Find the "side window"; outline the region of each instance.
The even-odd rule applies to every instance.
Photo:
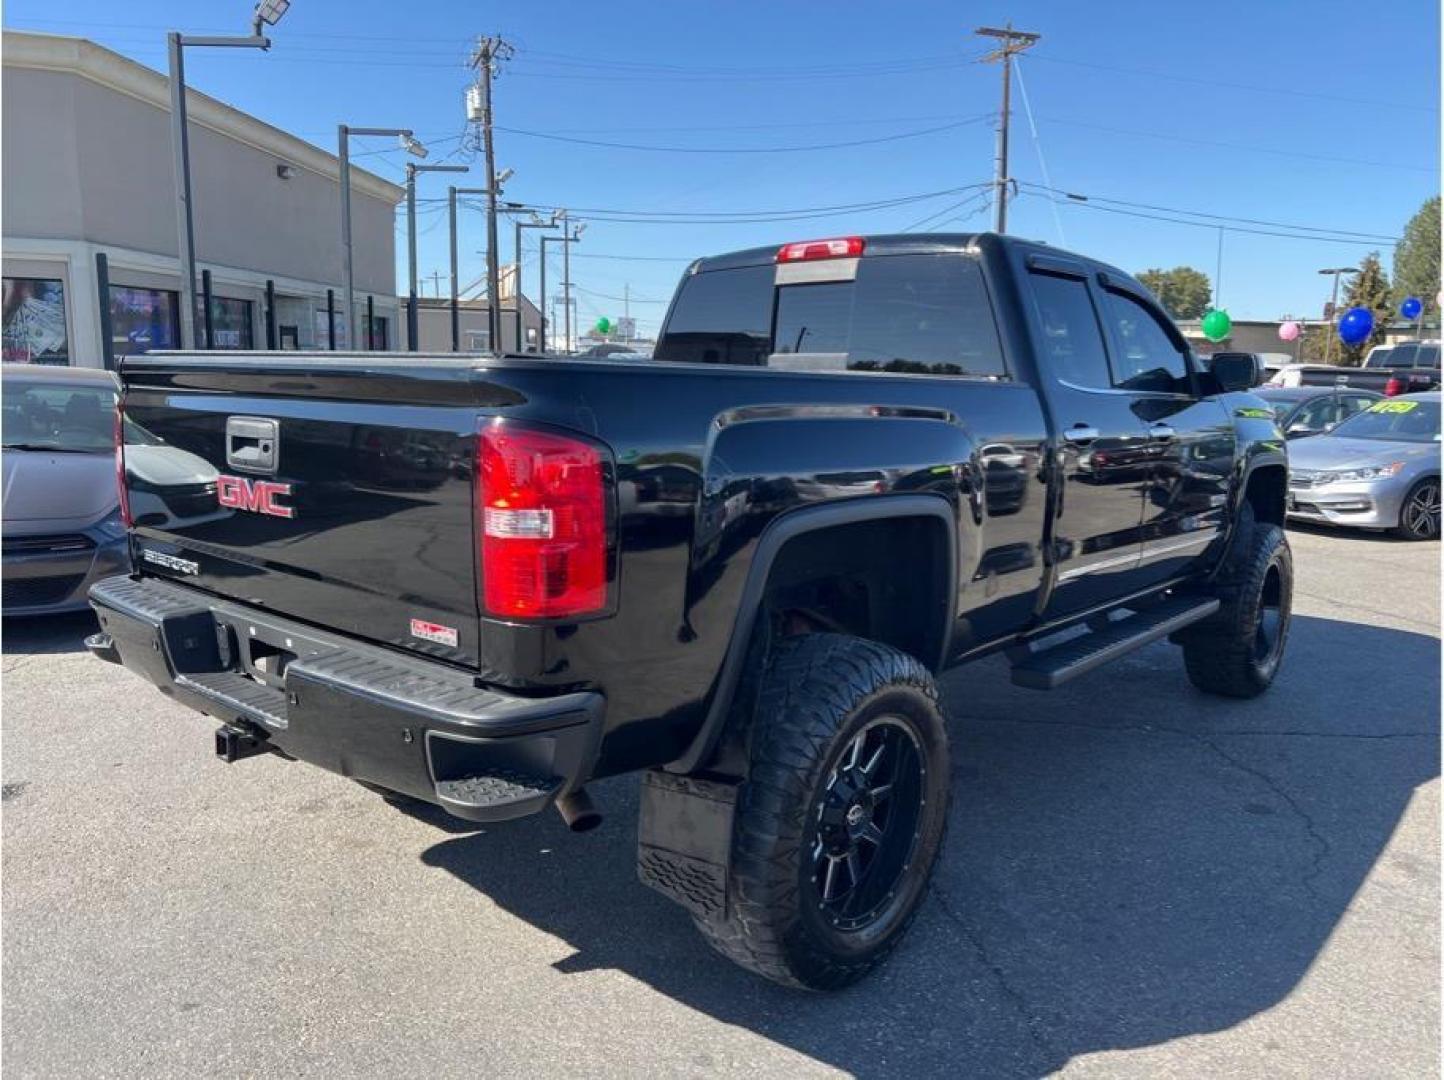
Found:
[[[1188,392],[1188,375],[1185,357],[1152,311],[1130,296],[1108,290],[1105,294],[1106,317],[1113,331],[1118,350],[1115,366],[1115,384],[1122,389],[1170,392]]]
[[[1043,337],[1042,345],[1048,370],[1056,378],[1079,387],[1106,389],[1111,387],[1112,382],[1099,324],[1086,285],[1081,280],[1035,272],[1031,276],[1031,291]]]
[[[1334,422],[1338,419],[1335,401],[1332,395],[1318,397],[1308,402],[1294,415],[1289,424],[1291,430],[1298,429],[1311,432],[1322,432],[1327,425]]]
[[[1342,398],[1340,412],[1337,419],[1341,421],[1366,408],[1376,399],[1355,395],[1346,395]]]

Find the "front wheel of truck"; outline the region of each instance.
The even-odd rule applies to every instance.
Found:
[[[1231,553],[1220,589],[1222,603],[1218,614],[1186,630],[1181,636],[1188,679],[1198,688],[1209,693],[1238,698],[1254,698],[1269,687],[1277,674],[1290,628],[1293,575],[1291,552],[1284,530],[1278,525],[1256,522],[1250,512],[1241,522],[1238,542]]]
[[[945,831],[949,792],[949,755],[946,728],[932,676],[919,661],[886,645],[840,634],[820,633],[786,639],[777,646],[763,681],[749,741],[749,774],[738,792],[724,915],[696,923],[716,950],[748,969],[784,985],[817,990],[835,990],[862,978],[895,948],[917,913]]]

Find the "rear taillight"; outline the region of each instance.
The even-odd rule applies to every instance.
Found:
[[[1404,392],[1405,388],[1403,382],[1396,377],[1391,376],[1387,381],[1384,387],[1384,395],[1389,397],[1396,396]]]
[[[577,617],[604,611],[608,600],[608,513],[602,452],[590,442],[490,419],[479,429],[476,495],[481,604],[486,614],[513,619]]]
[[[841,238],[789,243],[780,248],[776,256],[776,262],[783,263],[860,256],[864,249],[864,239],[860,237]]]
[[[114,444],[115,470],[119,508],[122,524],[128,529],[133,525],[128,496],[123,450],[124,446],[124,419],[121,407],[117,404],[114,416]]]

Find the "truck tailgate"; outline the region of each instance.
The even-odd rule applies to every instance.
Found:
[[[122,368],[126,474],[138,570],[340,631],[464,664],[477,664],[478,608],[472,494],[478,412],[516,402],[518,396],[479,377],[475,363],[458,359],[394,360],[317,357],[286,361],[272,354],[262,359],[152,355],[127,359]]]

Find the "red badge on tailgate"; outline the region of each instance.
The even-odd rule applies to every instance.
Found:
[[[410,619],[410,630],[411,636],[424,640],[441,644],[455,648],[458,644],[458,633],[455,628],[419,619],[414,618]]]
[[[295,516],[294,508],[281,504],[278,498],[291,495],[292,488],[289,483],[284,483],[220,474],[217,478],[217,498],[220,506],[289,519]]]

